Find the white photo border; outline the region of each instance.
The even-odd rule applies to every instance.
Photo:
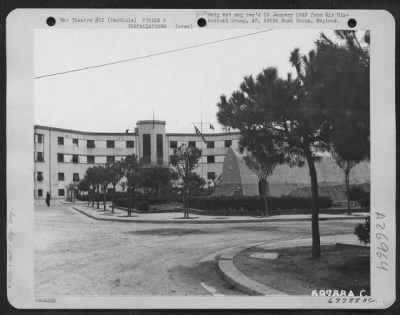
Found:
[[[67,309],[100,309],[104,308],[165,309],[262,309],[266,308],[283,309],[332,309],[389,308],[396,300],[396,202],[396,136],[395,113],[395,22],[393,16],[386,10],[244,10],[167,9],[163,10],[135,9],[17,9],[9,13],[6,21],[7,85],[7,269],[7,294],[9,302],[16,308]],[[34,289],[34,245],[33,176],[34,164],[33,160],[34,106],[33,53],[35,29],[49,27],[46,23],[47,16],[61,17],[92,17],[113,15],[118,17],[147,16],[154,14],[166,16],[168,27],[174,28],[177,21],[196,25],[197,18],[215,11],[238,11],[325,12],[329,11],[349,13],[351,17],[357,20],[357,29],[371,30],[371,87],[370,91],[371,101],[371,291],[372,303],[344,304],[329,303],[329,297],[294,296],[242,297],[199,297],[87,296],[55,296],[55,303],[46,303],[35,300]],[[348,18],[342,18],[338,24],[289,24],[260,25],[212,24],[209,28],[229,28],[252,29],[269,28],[300,29],[349,29],[347,24]],[[54,28],[105,28],[104,24],[59,24]],[[118,29],[128,27],[123,23],[113,23],[105,27]],[[379,254],[384,249],[388,258],[384,265]],[[382,238],[379,233],[384,233],[388,240]],[[21,191],[27,192],[21,199]]]

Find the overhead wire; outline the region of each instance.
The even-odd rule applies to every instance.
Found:
[[[42,75],[34,77],[34,79],[40,79],[48,77],[56,76],[76,72],[88,70],[113,65],[128,62],[140,60],[167,54],[170,54],[182,51],[215,44],[228,41],[251,36],[271,31],[273,29],[268,29],[250,33],[249,33],[227,38],[217,40],[198,44],[164,51],[146,55],[124,59],[106,63],[90,66],[84,67],[68,70],[47,74]]]

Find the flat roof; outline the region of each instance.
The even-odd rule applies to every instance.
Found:
[[[204,138],[205,137],[210,136],[218,136],[235,135],[240,135],[240,132],[224,132],[222,133],[203,133]],[[199,137],[200,136],[195,133],[166,133],[167,136],[195,136]]]
[[[165,121],[159,120],[141,120],[136,122],[136,125],[145,124],[160,124],[165,125],[166,123]]]
[[[122,132],[118,133],[114,132],[104,132],[84,131],[68,129],[53,127],[38,125],[34,125],[34,128],[63,132],[79,134],[84,135],[99,135],[122,136],[137,136],[137,133],[133,132],[134,133],[129,133]],[[240,132],[227,132],[223,133],[203,133],[203,137],[212,136],[219,136],[236,135],[240,135]],[[195,133],[166,133],[165,136],[181,136],[196,137],[200,136]],[[137,122],[137,124],[140,122],[147,124],[148,123],[153,123],[153,120],[147,120],[145,121],[141,121]],[[163,122],[162,120],[157,122]]]
[[[83,131],[68,129],[53,127],[38,125],[34,125],[34,128],[37,128],[42,129],[55,131],[72,133],[86,135],[107,135],[120,136],[127,135],[127,136],[131,135],[136,135],[136,133],[130,133],[122,132],[118,133],[114,132],[99,132],[87,131]]]

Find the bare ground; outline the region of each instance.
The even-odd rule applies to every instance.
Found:
[[[296,247],[273,250],[264,250],[256,247],[244,251],[234,258],[234,265],[242,272],[251,278],[273,288],[287,293],[291,295],[310,295],[313,290],[319,290],[324,289],[352,291],[355,295],[359,295],[360,290],[365,290],[368,295],[370,291],[370,252],[369,247],[360,247],[340,245],[321,246],[321,257],[317,259],[311,257],[311,247]],[[269,260],[249,257],[253,252],[270,252],[279,253],[279,257],[273,260]]]
[[[53,204],[50,208],[40,204],[35,206],[35,293],[39,296],[72,295],[197,295],[210,295],[202,284],[212,287],[219,293],[227,295],[241,295],[242,293],[230,287],[216,272],[214,263],[198,263],[202,258],[227,248],[257,242],[309,237],[310,233],[310,222],[263,223],[179,224],[152,224],[111,222],[93,220],[71,209],[66,205]],[[355,222],[339,222],[330,221],[328,224],[321,222],[321,231],[326,234],[349,233],[353,230]]]

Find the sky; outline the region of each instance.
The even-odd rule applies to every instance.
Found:
[[[158,120],[166,120],[166,132],[194,132],[193,123],[204,122],[203,132],[222,132],[222,126],[218,124],[216,116],[219,97],[223,94],[228,96],[238,89],[244,76],[256,75],[265,68],[273,66],[277,68],[280,75],[285,78],[288,72],[295,73],[289,62],[290,52],[298,46],[303,54],[314,48],[314,42],[322,31],[312,30],[281,30],[277,29],[230,40],[225,39],[261,31],[252,29],[233,29],[153,30],[45,29],[39,29],[35,31],[34,52],[34,77],[132,58],[144,56],[219,40],[224,41],[213,44],[87,70],[34,79],[34,88],[35,124],[83,131],[106,132],[123,132],[127,129],[133,130],[137,120],[150,120],[154,118]],[[215,130],[209,129],[209,124],[213,125]]]

